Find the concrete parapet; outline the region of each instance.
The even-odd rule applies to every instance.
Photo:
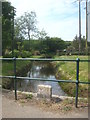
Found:
[[[38,91],[37,92],[37,96],[38,98],[42,98],[50,100],[52,97],[52,87],[49,85],[38,85],[37,89]]]

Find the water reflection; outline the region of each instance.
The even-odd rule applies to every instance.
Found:
[[[32,65],[30,70],[27,74],[28,77],[35,78],[39,78],[52,79],[56,79],[55,76],[55,72],[56,72],[54,68],[53,69],[53,65],[49,62],[32,62]],[[24,80],[20,82],[19,80],[18,85],[18,89],[22,91],[26,91],[37,92],[37,86],[41,84],[46,85],[51,85],[52,87],[52,93],[56,95],[65,95],[65,94],[61,89],[57,82],[43,81],[29,80]]]

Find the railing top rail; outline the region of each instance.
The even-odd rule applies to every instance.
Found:
[[[17,100],[17,83],[16,79],[22,79],[27,80],[25,79],[32,80],[47,81],[59,82],[63,82],[66,83],[64,82],[69,83],[76,83],[76,94],[75,105],[77,108],[78,100],[78,87],[79,83],[84,84],[90,84],[90,82],[87,82],[79,81],[79,62],[90,62],[90,60],[82,59],[81,61],[79,58],[75,59],[63,59],[65,58],[59,59],[60,58],[56,59],[54,59],[50,58],[52,59],[48,58],[18,58],[14,57],[12,58],[0,58],[0,60],[10,60],[14,62],[14,76],[0,76],[0,78],[13,78],[15,82],[14,81],[15,93],[15,100]],[[16,60],[22,60],[37,61],[59,61],[72,62],[76,62],[77,64],[76,71],[77,69],[76,74],[76,81],[74,80],[61,80],[51,79],[37,78],[22,77],[20,77],[16,76]]]
[[[0,60],[24,60],[37,61],[65,61],[76,62],[78,60],[81,62],[90,62],[90,60],[81,59],[83,60],[77,59],[59,59],[45,58],[18,58],[12,57],[14,58],[0,58]]]
[[[0,78],[10,78],[15,79],[13,78],[17,79],[21,79],[22,81],[22,79],[27,80],[31,80],[44,81],[49,81],[58,82],[71,83],[77,83],[77,81],[75,80],[63,80],[59,79],[61,80],[57,79],[52,79],[38,78],[34,78],[26,77],[12,76],[1,76],[0,74]],[[89,80],[88,82],[81,81],[78,81],[78,83],[85,84],[90,84]]]

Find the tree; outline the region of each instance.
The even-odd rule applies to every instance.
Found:
[[[72,45],[75,49],[75,51],[79,51],[79,38],[76,34],[75,39],[74,37],[71,47]]]
[[[27,38],[27,36],[29,40],[29,44],[30,46],[30,42],[31,34],[32,34],[37,31],[35,30],[37,29],[36,26],[37,21],[36,18],[36,13],[32,11],[30,13],[26,12],[21,16],[20,17],[16,19],[16,27],[18,31],[18,35],[21,36],[23,36]]]
[[[37,32],[37,38],[40,40],[45,40],[47,36],[47,34],[45,30],[43,28],[42,30]]]
[[[5,54],[5,50],[7,49],[11,49],[12,43],[12,32],[13,22],[13,18],[15,15],[15,10],[13,14],[13,11],[14,7],[12,6],[10,2],[2,2],[2,50],[3,54],[2,52],[3,56]]]
[[[15,34],[15,39],[20,40],[23,38],[24,40],[24,34],[22,28],[21,23],[19,19],[16,19],[15,22],[15,28],[14,26]]]
[[[72,46],[76,49],[74,50],[79,51],[79,37],[76,35],[72,43]],[[84,35],[82,38],[81,36],[81,51],[82,53],[85,49],[85,40],[86,42],[85,37]]]
[[[44,40],[41,48],[42,48],[40,52],[47,54],[56,54],[58,50],[59,51],[61,52],[65,49],[66,45],[65,42],[60,38],[55,37],[49,38],[51,37],[46,37],[46,40]]]

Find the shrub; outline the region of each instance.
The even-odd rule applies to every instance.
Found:
[[[7,58],[12,58],[12,51],[10,52],[6,52],[4,56],[2,57]]]
[[[12,58],[12,54],[6,54],[2,57],[5,58]]]
[[[53,58],[54,56],[54,54],[50,53],[46,54],[42,54],[42,57],[45,58]]]
[[[33,97],[33,95],[31,94],[27,94],[26,97],[26,99],[32,99]]]
[[[33,54],[31,52],[27,51],[22,51],[22,57],[24,58],[29,57]]]
[[[14,55],[15,57],[19,57],[20,56],[20,52],[19,51],[15,49],[14,51]]]

